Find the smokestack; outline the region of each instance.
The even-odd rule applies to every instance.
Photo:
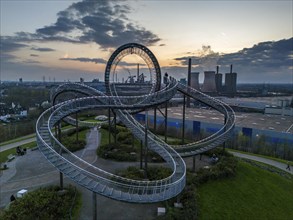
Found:
[[[231,63],[230,68],[230,73],[232,73],[233,65]]]
[[[191,58],[189,58],[188,63],[188,86],[192,85],[191,84]]]
[[[216,71],[217,75],[219,72],[219,66],[217,64]]]
[[[189,88],[191,84],[191,58],[189,58],[188,63],[188,79],[187,84]],[[190,107],[190,98],[188,95],[187,100],[187,107]],[[188,88],[188,92],[189,94],[189,90]]]
[[[137,83],[139,79],[139,62],[137,65]]]

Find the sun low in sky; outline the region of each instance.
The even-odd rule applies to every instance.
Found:
[[[178,79],[186,77],[187,71],[186,65],[188,59],[192,57],[193,71],[203,72],[216,69],[216,65],[220,65],[220,72],[224,73],[229,71],[230,64],[234,65],[234,71],[238,73],[239,82],[260,83],[287,83],[292,82],[293,73],[293,22],[293,5],[292,0],[284,1],[280,0],[272,1],[187,1],[106,1],[94,0],[72,1],[68,0],[52,1],[44,0],[36,1],[0,1],[1,15],[1,80],[17,80],[22,77],[24,81],[41,81],[44,76],[59,81],[69,80],[78,81],[81,77],[90,81],[96,77],[103,81],[105,66],[112,52],[123,44],[133,42],[145,45],[154,53],[159,62],[163,72],[167,72]],[[140,58],[127,58],[124,63],[129,62],[128,69],[135,72],[136,62],[141,62]]]

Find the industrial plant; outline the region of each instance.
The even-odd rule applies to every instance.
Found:
[[[222,95],[226,96],[233,97],[237,94],[237,73],[233,71],[233,66],[231,63],[230,68],[230,72],[225,74],[224,73],[224,77],[225,81],[223,82],[223,74],[219,72],[219,66],[216,66],[216,71],[204,71],[204,78],[202,86],[201,84],[200,86],[199,79],[200,72],[192,72],[191,69],[192,68],[191,63],[191,59],[189,59],[188,66],[188,78],[187,82],[189,86],[202,92],[207,93],[211,95]],[[184,79],[182,79],[181,82],[184,82]]]

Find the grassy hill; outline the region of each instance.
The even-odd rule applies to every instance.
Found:
[[[239,162],[237,169],[237,173],[236,177],[209,182],[201,185],[198,189],[198,193],[199,219],[251,219],[249,220],[259,219],[286,220],[293,219],[293,177],[289,179],[268,171],[260,169],[244,162]]]

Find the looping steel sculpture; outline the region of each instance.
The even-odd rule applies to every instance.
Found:
[[[87,96],[85,97],[72,99],[55,105],[42,113],[39,118],[36,124],[36,132],[37,144],[40,150],[47,160],[51,163],[62,173],[67,176],[76,183],[90,190],[95,193],[117,200],[138,203],[150,203],[162,201],[169,199],[177,195],[184,189],[186,181],[186,166],[182,157],[187,157],[199,154],[205,152],[214,148],[226,141],[232,133],[235,123],[235,115],[231,107],[221,101],[202,93],[195,89],[179,83],[171,77],[168,84],[160,91],[161,75],[160,68],[156,58],[150,50],[144,46],[139,44],[131,43],[119,47],[112,55],[107,64],[105,74],[105,83],[107,95],[91,87],[77,83],[69,83],[62,85],[57,88],[52,96],[52,100],[56,100],[57,96],[63,93],[73,91]],[[53,128],[62,120],[75,113],[92,109],[102,109],[105,108],[112,109],[122,122],[132,133],[136,138],[144,143],[148,149],[155,152],[165,160],[167,166],[172,170],[172,174],[164,179],[152,181],[144,180],[134,180],[115,175],[100,168],[84,160],[68,150],[57,138],[53,133]],[[225,122],[222,128],[214,134],[195,142],[179,146],[170,146],[148,130],[146,134],[146,128],[138,122],[135,119],[131,114],[140,110],[159,106],[167,102],[174,97],[177,91],[182,93],[213,108],[221,113],[225,116]],[[136,54],[143,58],[152,72],[153,80],[152,89],[148,94],[127,96],[116,96],[111,93],[111,87],[109,79],[111,71],[115,71],[116,66],[123,57],[130,54]],[[74,125],[76,121],[72,118],[68,122]]]
[[[152,93],[160,90],[161,80],[161,72],[159,64],[156,58],[152,52],[146,47],[143,45],[135,43],[129,43],[119,47],[119,48],[115,50],[109,59],[106,66],[105,73],[105,79],[106,93],[109,95],[113,95],[112,91],[111,93],[110,81],[110,77],[111,73],[115,72],[116,68],[118,64],[124,57],[128,55],[135,54],[142,58],[145,62],[147,65],[150,72],[150,75],[152,83],[153,84],[151,89],[149,93]]]

